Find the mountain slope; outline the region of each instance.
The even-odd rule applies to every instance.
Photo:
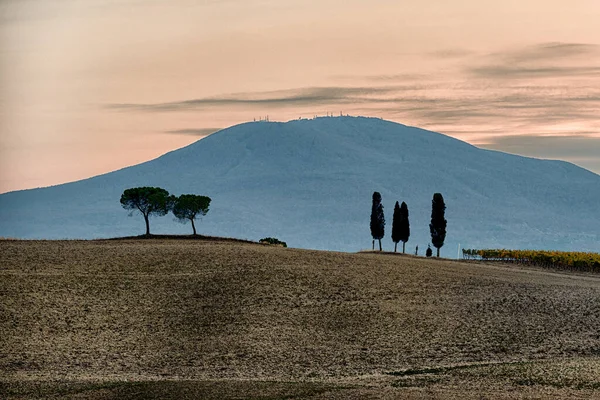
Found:
[[[396,200],[408,202],[412,235],[406,247],[412,252],[418,243],[422,255],[429,241],[429,220],[433,192],[442,192],[447,205],[448,233],[442,255],[456,256],[458,242],[464,247],[554,248],[600,251],[600,208],[596,205],[600,194],[600,176],[565,162],[533,159],[480,149],[444,135],[373,118],[342,117],[292,121],[285,123],[261,122],[241,124],[221,131],[188,146],[142,164],[78,182],[47,188],[0,194],[0,236],[31,238],[91,238],[143,234],[143,222],[140,216],[129,218],[118,202],[125,188],[149,185],[163,187],[175,194],[192,193],[207,195],[213,199],[211,210],[198,225],[200,233],[258,240],[265,236],[275,236],[296,247],[353,251],[371,246],[369,219],[372,191],[381,191],[388,223],[384,243],[389,250],[393,206]],[[180,225],[170,216],[151,220],[151,230],[156,233],[188,233],[192,227]]]

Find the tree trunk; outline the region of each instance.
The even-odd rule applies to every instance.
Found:
[[[148,236],[150,235],[149,220],[149,216],[145,214],[144,213],[144,217],[146,226],[146,231],[145,235]]]
[[[403,242],[403,254],[405,254],[405,246],[406,242]]]
[[[437,258],[439,258],[440,250],[440,248],[437,248]]]
[[[372,244],[372,250],[374,250],[375,246],[374,248],[375,243],[375,239],[373,239]]]
[[[379,243],[379,251],[382,251],[381,239],[378,239]]]
[[[194,222],[194,218],[190,218],[193,230],[193,235],[196,236],[197,234]]]
[[[396,254],[397,250],[397,242],[393,242],[395,243],[394,251]]]

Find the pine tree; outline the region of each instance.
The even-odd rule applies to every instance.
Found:
[[[175,196],[170,196],[167,190],[157,187],[137,187],[124,190],[120,200],[122,207],[133,212],[138,211],[143,215],[146,228],[146,236],[150,236],[149,216],[164,216],[171,210]]]
[[[445,218],[445,210],[446,208],[443,197],[440,193],[436,193],[433,195],[432,206],[432,210],[430,227],[430,231],[433,245],[437,250],[437,257],[439,257],[440,248],[443,246],[446,234],[446,230],[447,222]]]
[[[187,221],[191,221],[194,236],[198,235],[197,234],[194,221],[197,217],[206,215],[209,210],[211,200],[208,196],[204,196],[189,194],[184,194],[175,199],[172,211],[176,218],[183,223],[187,223]]]
[[[382,198],[379,192],[374,192],[373,195],[372,209],[370,222],[370,226],[371,232],[373,239],[373,250],[374,248],[374,241],[377,240],[379,241],[379,250],[382,251],[381,240],[384,236],[385,224],[385,219],[383,210],[383,206],[381,203]]]
[[[397,201],[395,204],[394,208],[392,228],[392,240],[395,244],[394,248],[394,252],[397,252],[397,245],[400,240],[401,240],[400,236],[401,214],[399,202]]]

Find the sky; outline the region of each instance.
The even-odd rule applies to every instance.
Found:
[[[53,185],[77,180],[137,164],[193,142],[217,130],[266,116],[273,122],[329,114],[372,116],[440,132],[481,147],[541,158],[564,159],[600,174],[600,0],[585,0],[227,0],[0,0],[0,192]]]

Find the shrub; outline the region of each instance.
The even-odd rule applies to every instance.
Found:
[[[279,239],[270,237],[267,237],[262,239],[258,242],[263,244],[278,245],[287,248],[287,246],[286,242],[280,241]]]

